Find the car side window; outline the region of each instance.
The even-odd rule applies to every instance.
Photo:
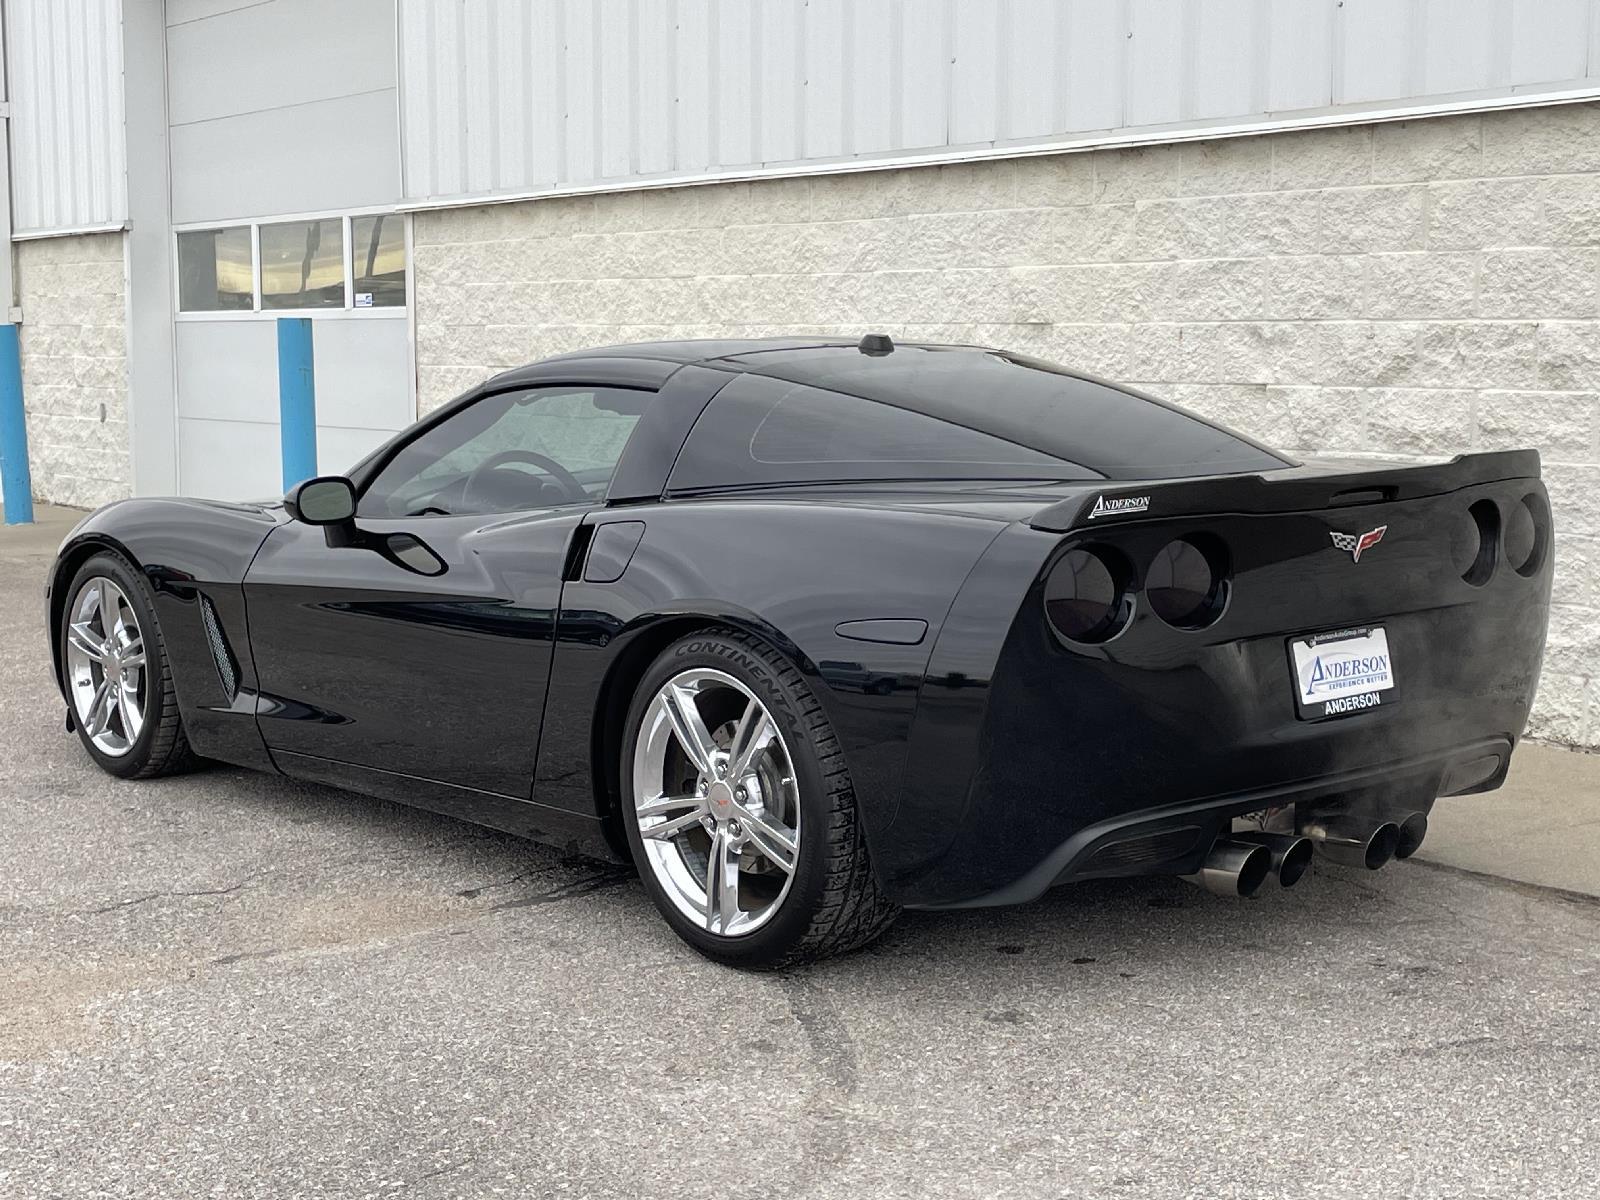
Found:
[[[654,394],[648,391],[602,387],[557,386],[516,390],[487,395],[407,443],[376,475],[361,496],[358,516],[382,517],[508,513],[602,499],[631,432]]]
[[[949,418],[917,412],[904,407],[772,377],[744,373],[719,391],[692,429],[669,479],[669,492],[716,487],[831,481],[942,479],[1080,479],[1097,477],[1078,464]]]

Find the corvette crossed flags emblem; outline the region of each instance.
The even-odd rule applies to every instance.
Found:
[[[1358,563],[1363,552],[1380,542],[1388,528],[1384,525],[1358,535],[1329,531],[1334,548],[1351,553],[1353,561]]]

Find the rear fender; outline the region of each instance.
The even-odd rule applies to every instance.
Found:
[[[795,664],[819,698],[845,753],[871,848],[893,818],[910,732],[931,648],[963,578],[1004,525],[988,519],[806,504],[686,500],[617,509],[599,518],[645,522],[646,532],[619,580],[602,584],[570,579],[563,588],[555,651],[533,796],[538,802],[602,817],[614,814],[622,790],[618,758],[624,737],[622,723],[638,680],[667,645],[694,630],[718,624],[746,631],[776,648]],[[842,623],[876,620],[924,622],[927,630],[914,643],[865,640],[850,633],[878,635],[879,629],[837,631]]]

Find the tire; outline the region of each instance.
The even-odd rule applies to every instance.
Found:
[[[186,771],[196,764],[182,725],[169,664],[149,588],[141,574],[119,555],[102,551],[85,562],[72,579],[58,637],[72,723],[88,755],[107,773],[124,778],[152,778]],[[118,698],[109,712],[94,709],[111,666],[115,664],[114,681],[104,689]],[[99,733],[92,728],[96,715],[106,718]],[[102,657],[93,657],[96,645]]]
[[[677,934],[706,957],[736,967],[774,969],[848,952],[870,943],[892,923],[900,910],[883,896],[871,863],[843,753],[819,702],[794,666],[766,644],[742,632],[716,628],[687,637],[666,648],[642,678],[628,713],[621,765],[624,826],[632,855],[653,902]],[[693,762],[665,697],[670,684],[680,701],[686,692],[715,744],[707,771]],[[719,865],[737,861],[731,893],[712,886],[728,879],[710,865],[720,849]],[[770,727],[766,748],[749,754],[756,766],[740,770],[740,749],[755,745]],[[747,701],[756,700],[768,719],[765,726]],[[671,826],[683,826],[681,834],[666,835]]]

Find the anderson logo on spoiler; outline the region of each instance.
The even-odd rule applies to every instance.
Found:
[[[1105,516],[1126,515],[1146,512],[1149,507],[1150,499],[1149,495],[1114,498],[1109,499],[1102,493],[1097,498],[1088,515],[1090,520]]]

